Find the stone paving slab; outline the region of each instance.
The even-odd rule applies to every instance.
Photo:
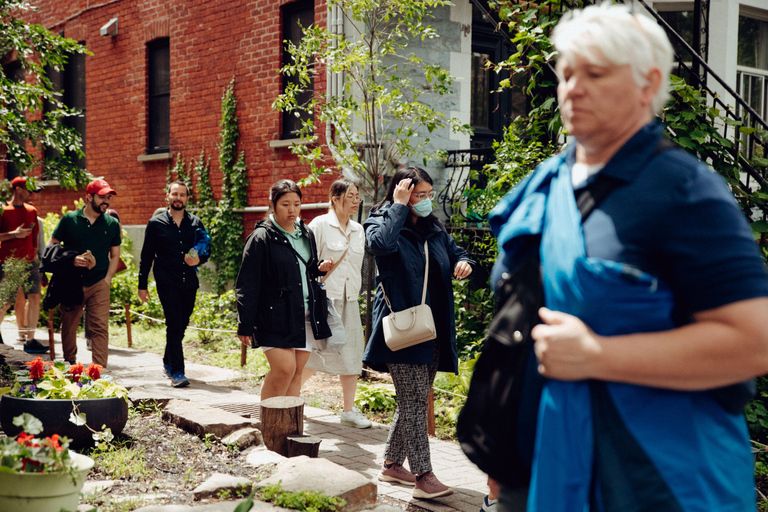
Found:
[[[454,487],[454,495],[433,500],[421,500],[411,498],[412,487],[379,482],[376,478],[384,458],[384,447],[389,431],[387,426],[375,424],[370,429],[360,429],[340,424],[338,413],[305,406],[304,433],[322,439],[319,456],[366,476],[377,483],[379,495],[409,503],[414,506],[434,512],[477,512],[487,491],[486,476],[465,457],[458,444],[430,439],[433,469],[440,480]],[[162,374],[162,360],[159,355],[126,348],[109,347],[109,372],[117,380],[130,389],[132,397],[145,398],[181,399],[214,406],[224,404],[251,404],[252,408],[260,402],[258,396],[229,388],[225,381],[239,375],[238,371],[188,363],[187,376],[191,382],[190,387],[175,389]],[[22,352],[22,344],[15,341],[17,336],[15,321],[11,315],[0,326],[6,345],[0,347],[4,351],[15,349],[14,356],[21,361],[31,360],[34,356]],[[188,507],[177,510],[201,512],[231,512],[238,502],[227,502],[222,508]],[[91,363],[90,353],[86,348],[84,339],[78,338],[78,359],[85,364]],[[48,337],[46,330],[38,329],[35,338],[46,346]],[[140,512],[173,512],[173,508],[145,507]],[[60,337],[56,334],[56,353],[61,358]]]

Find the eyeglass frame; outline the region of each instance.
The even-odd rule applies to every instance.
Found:
[[[433,190],[429,192],[422,192],[418,194],[414,193],[410,194],[415,197],[420,201],[422,201],[426,199],[434,200],[435,196],[435,191]]]

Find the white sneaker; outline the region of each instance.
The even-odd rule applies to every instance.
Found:
[[[372,423],[361,414],[357,409],[354,408],[350,411],[341,412],[340,416],[342,424],[350,425],[362,429],[372,427]]]

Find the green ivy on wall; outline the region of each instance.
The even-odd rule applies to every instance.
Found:
[[[197,182],[192,187],[193,197],[197,206],[197,213],[203,222],[211,238],[211,256],[209,261],[213,264],[213,269],[206,267],[201,268],[201,277],[209,282],[214,292],[223,293],[231,284],[237,276],[243,249],[243,225],[241,216],[233,210],[247,207],[248,180],[244,151],[237,153],[237,142],[239,137],[238,120],[236,113],[237,102],[234,94],[235,82],[234,77],[224,92],[222,100],[222,118],[220,123],[219,164],[222,175],[221,199],[216,201],[210,178],[210,157],[206,158],[204,149],[197,160],[193,159],[188,166],[180,156],[173,168],[168,171],[167,179],[169,183],[175,179],[191,183],[193,175]]]

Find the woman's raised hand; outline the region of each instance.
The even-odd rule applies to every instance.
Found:
[[[400,203],[398,204],[408,205],[413,187],[411,178],[405,178],[396,185],[393,193],[393,197],[394,203]]]

